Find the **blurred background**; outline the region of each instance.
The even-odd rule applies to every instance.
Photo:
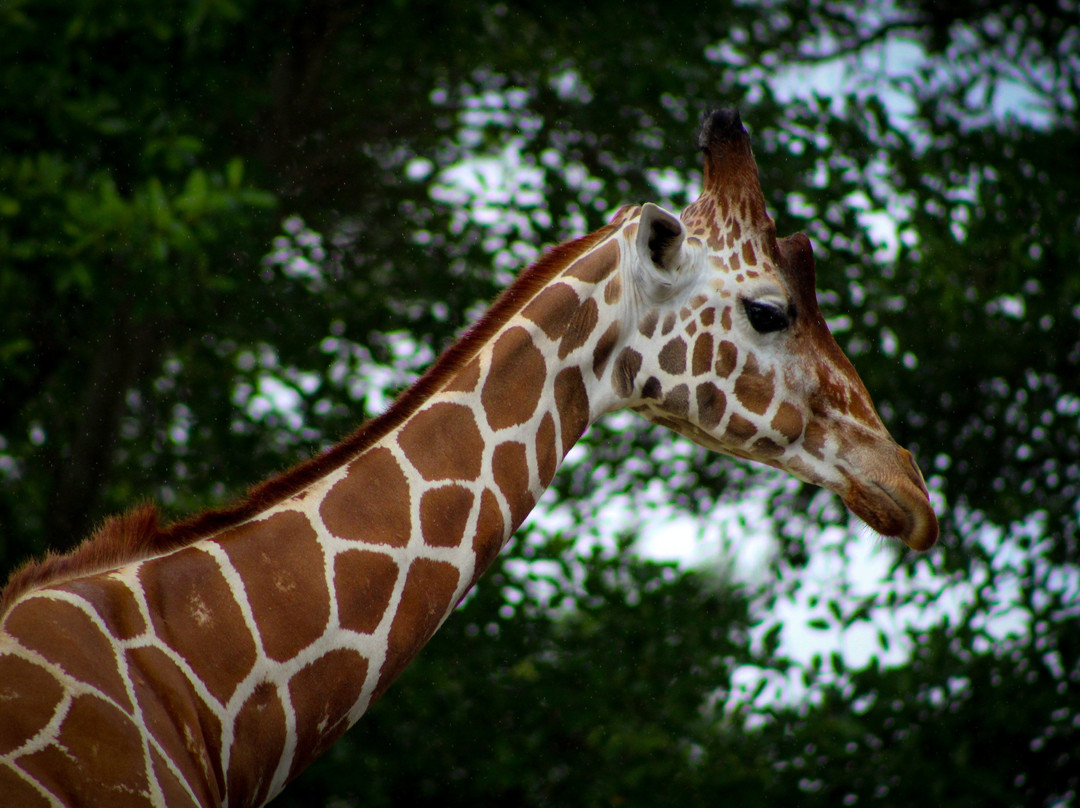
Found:
[[[609,2],[134,0],[10,0],[0,11],[0,572],[47,548],[68,549],[106,515],[152,499],[172,518],[228,501],[257,481],[327,446],[392,400],[543,247],[599,227],[621,203],[653,201],[677,211],[695,198],[701,177],[695,130],[706,109],[737,104],[751,133],[766,195],[781,235],[806,231],[815,245],[821,306],[896,438],[919,457],[943,526],[939,546],[918,556],[856,524],[833,495],[699,448],[627,414],[594,425],[496,565],[386,698],[274,804],[585,806],[697,804],[1055,806],[1080,805],[1080,7],[1076,0]]]

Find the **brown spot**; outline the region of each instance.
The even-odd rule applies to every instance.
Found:
[[[739,272],[742,266],[740,258],[737,253],[731,253],[728,263],[728,270],[732,272]],[[734,243],[734,239],[729,236],[729,248]]]
[[[757,433],[757,429],[754,424],[747,419],[737,413],[733,412],[729,419],[725,434],[729,437],[740,443],[745,443]]]
[[[823,426],[817,420],[812,420],[806,425],[803,437],[803,445],[808,453],[820,460],[824,460],[824,450],[826,439],[826,432]]]
[[[568,323],[580,305],[580,300],[575,290],[566,283],[555,283],[541,291],[523,310],[522,314],[541,328],[551,341],[558,340],[566,330]]]
[[[432,546],[455,547],[462,541],[474,498],[469,490],[459,485],[453,484],[429,490],[421,497],[420,508],[421,530],[425,542]]]
[[[715,373],[722,378],[728,378],[736,366],[738,357],[738,352],[736,346],[730,341],[725,340],[720,343],[717,353],[717,359],[715,367]]]
[[[473,539],[473,549],[476,556],[473,584],[495,559],[507,537],[506,527],[496,498],[491,490],[486,489],[482,492],[476,532]]]
[[[72,677],[98,689],[125,709],[131,709],[132,705],[127,693],[125,684],[118,671],[117,653],[111,641],[81,608],[68,603],[36,597],[22,602],[7,615],[6,630],[27,648],[36,651],[48,660],[60,666]],[[0,683],[0,694],[4,687]]]
[[[577,278],[586,282],[596,284],[603,280],[614,271],[618,264],[619,254],[618,243],[614,240],[609,240],[600,247],[595,249],[578,259],[566,270],[565,275]]]
[[[692,371],[693,375],[697,376],[708,372],[712,366],[714,353],[714,345],[712,337],[709,333],[702,333],[695,341],[692,359]]]
[[[771,424],[772,428],[781,434],[790,443],[795,442],[802,433],[803,427],[803,419],[798,409],[789,403],[783,402],[779,406]]]
[[[730,305],[724,307],[721,317],[721,328],[726,331],[730,331],[732,327],[732,309]]]
[[[742,258],[748,266],[757,266],[757,258],[754,246],[752,241],[747,240],[743,242],[742,251]]]
[[[67,804],[80,806],[105,805],[121,808],[128,806],[143,808],[151,802],[141,734],[130,718],[111,703],[90,695],[82,695],[74,699],[54,743],[19,760],[19,766],[33,777],[38,776],[42,781],[63,784],[63,791]]]
[[[287,510],[262,521],[248,523],[225,533],[215,541],[225,550],[241,579],[266,653],[271,659],[283,661],[292,657],[323,634],[330,614],[330,598],[325,579],[325,560],[317,535],[305,516]]]
[[[530,489],[529,472],[525,445],[515,441],[508,441],[497,446],[492,456],[492,470],[495,483],[503,494],[510,508],[512,529],[520,525],[534,505],[534,499]]]
[[[86,578],[80,578],[61,584],[57,588],[77,595],[91,604],[108,628],[111,635],[119,639],[130,639],[146,631],[146,623],[139,608],[138,601],[125,583],[107,575],[96,575]]]
[[[3,705],[5,719],[0,722],[0,755],[8,754],[44,728],[63,697],[63,688],[48,670],[24,659],[10,655],[0,656],[0,701]]]
[[[540,483],[545,487],[549,485],[557,469],[559,456],[558,449],[555,442],[556,438],[554,419],[550,413],[546,413],[541,422],[535,440],[535,446]]]
[[[622,292],[622,284],[621,277],[617,275],[606,284],[604,291],[604,300],[607,305],[613,305],[620,300]]]
[[[334,561],[334,586],[338,607],[339,624],[345,629],[367,634],[373,634],[380,624],[391,598],[399,573],[399,568],[393,559],[382,553],[358,549],[345,551],[337,555]]]
[[[758,415],[764,414],[768,407],[774,394],[773,374],[771,370],[766,374],[762,373],[755,357],[750,353],[734,387],[735,396],[746,409]]]
[[[642,387],[642,399],[659,400],[662,396],[663,390],[661,382],[654,376],[650,376],[646,381]]]
[[[659,313],[655,310],[650,310],[639,323],[638,328],[639,332],[646,337],[652,337],[659,320]]]
[[[15,769],[3,764],[0,768],[0,791],[8,805],[23,808],[49,808],[52,804],[36,790],[37,789],[16,773]]]
[[[403,547],[408,542],[410,526],[410,489],[405,475],[390,450],[384,447],[377,447],[364,453],[349,465],[347,474],[331,488],[320,506],[320,514],[325,526],[330,533],[343,539]],[[469,414],[467,409],[459,405],[446,404],[441,406],[460,409]]]
[[[700,320],[703,327],[709,327],[715,322],[715,307],[710,307],[703,310],[700,315]]]
[[[598,378],[601,376],[608,360],[617,342],[620,330],[617,322],[612,322],[602,336],[598,340],[593,353],[593,373]]]
[[[547,373],[544,356],[534,344],[528,332],[523,327],[514,327],[501,334],[493,348],[491,366],[482,388],[481,399],[488,422],[492,429],[499,430],[524,423],[533,415],[540,398]]]
[[[708,301],[709,297],[703,294],[698,294],[693,297],[690,302],[691,307],[695,309],[701,308]]]
[[[643,359],[642,355],[630,347],[625,347],[620,353],[616,360],[612,380],[615,391],[618,395],[626,398],[632,394],[636,377],[642,365]]]
[[[774,458],[783,454],[784,449],[772,439],[767,437],[762,437],[755,441],[753,445],[753,452],[759,458]]]
[[[334,649],[299,670],[289,682],[290,701],[296,716],[297,745],[290,773],[295,775],[322,753],[346,730],[348,713],[358,700],[367,674],[368,660],[353,649]]]
[[[680,309],[679,314],[679,320],[684,321],[690,318],[692,314],[691,308],[685,306]]]
[[[670,312],[665,315],[661,330],[661,335],[668,335],[673,329],[677,321],[677,317],[675,312]]]
[[[164,799],[164,804],[172,808],[184,808],[188,806],[195,808],[208,803],[197,803],[192,797],[184,785],[173,773],[169,764],[156,748],[151,747],[150,751],[154,776],[162,792]],[[192,784],[192,788],[198,791],[197,784]]]
[[[139,578],[149,605],[155,630],[163,641],[185,659],[216,699],[225,703],[255,663],[255,644],[247,629],[233,592],[215,560],[204,551],[191,547],[173,554],[144,562],[139,569]]]
[[[478,358],[473,358],[454,376],[451,379],[444,389],[447,392],[459,392],[468,393],[474,390],[480,378],[480,367]]]
[[[713,382],[705,382],[697,386],[696,394],[699,425],[706,429],[712,429],[720,423],[726,408],[726,396]]]
[[[668,393],[663,402],[664,408],[672,414],[685,417],[689,409],[689,387],[685,384],[679,384]]]
[[[221,784],[216,766],[221,758],[221,722],[198,694],[184,672],[161,650],[151,647],[130,648],[126,653],[135,695],[143,714],[143,723],[177,768],[202,805],[220,804],[223,797],[218,791]]]
[[[395,614],[388,638],[387,654],[381,670],[374,696],[381,695],[413,659],[434,633],[444,617],[454,605],[459,578],[459,571],[450,563],[422,558],[413,561],[408,572],[398,608]]]
[[[682,337],[678,337],[666,343],[659,353],[659,363],[661,368],[671,375],[679,375],[685,372],[686,366],[687,345]]]
[[[598,307],[595,301],[590,298],[579,308],[569,324],[559,346],[558,354],[559,358],[563,359],[576,349],[582,346],[591,336],[595,329],[599,319]]]
[[[849,397],[849,414],[855,419],[872,428],[877,428],[880,423],[872,404],[869,400],[867,396],[857,389],[851,389]]]
[[[687,336],[692,337],[696,334],[698,327],[696,321],[691,321],[686,327],[685,332]]]
[[[560,419],[562,450],[564,455],[581,436],[589,425],[589,405],[588,394],[580,370],[574,366],[560,371],[555,380],[554,391]]]
[[[481,473],[483,441],[472,411],[464,405],[439,402],[414,415],[399,433],[398,443],[412,464],[425,480],[476,480]],[[387,449],[376,449],[375,452],[384,452],[390,457],[382,462],[388,466],[387,471],[393,479],[392,488],[398,489],[397,496],[404,496],[405,508],[408,502],[407,491],[399,488],[406,479]],[[387,499],[374,493],[368,497],[374,499],[376,507],[386,507]],[[393,461],[395,469],[388,468]]]
[[[286,726],[285,711],[275,687],[270,682],[262,682],[257,686],[241,708],[234,722],[234,741],[231,748],[227,778],[230,803],[239,804],[260,805],[265,801],[269,787],[285,746]]]

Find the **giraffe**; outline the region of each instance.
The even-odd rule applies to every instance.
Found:
[[[705,171],[701,196],[678,217],[653,204],[622,207],[606,227],[548,251],[496,300],[485,316],[385,413],[330,450],[256,488],[238,504],[162,528],[151,505],[111,519],[74,551],[27,565],[9,581],[0,610],[0,791],[20,805],[199,806],[264,804],[356,721],[403,670],[496,556],[551,481],[564,455],[596,418],[626,407],[713,450],[768,464],[832,490],[873,529],[923,551],[934,545],[938,528],[922,477],[911,455],[890,438],[857,374],[830,334],[816,303],[813,254],[804,234],[778,240],[767,212],[748,135],[735,110],[708,115],[700,132]]]

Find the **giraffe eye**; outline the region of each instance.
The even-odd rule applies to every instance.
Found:
[[[778,305],[761,301],[743,300],[744,308],[748,319],[752,327],[758,332],[763,334],[776,332],[786,329],[790,323],[788,313]]]

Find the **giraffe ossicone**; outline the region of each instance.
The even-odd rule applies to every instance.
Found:
[[[924,551],[937,539],[937,522],[921,475],[910,454],[892,442],[854,368],[832,338],[817,305],[812,248],[802,234],[778,240],[767,212],[749,139],[736,112],[720,111],[707,117],[700,136],[706,166],[702,194],[679,217],[651,204],[624,207],[601,230],[549,251],[499,298],[484,317],[384,414],[329,451],[259,487],[234,506],[161,529],[151,507],[112,520],[74,551],[28,565],[11,577],[0,608],[0,791],[22,805],[259,805],[270,798],[354,723],[406,666],[497,554],[549,484],[564,456],[593,421],[610,411],[628,407],[710,449],[769,464],[831,490],[874,529]]]

